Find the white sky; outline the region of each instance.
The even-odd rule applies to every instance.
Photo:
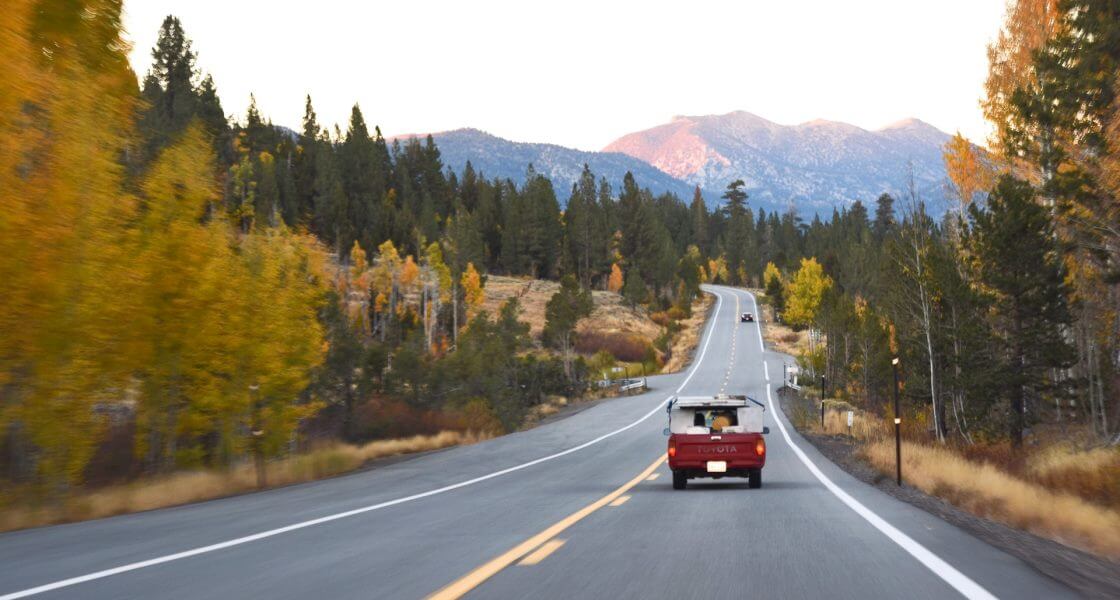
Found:
[[[213,75],[226,112],[242,115],[252,91],[263,113],[277,123],[299,130],[305,93],[310,93],[321,123],[345,125],[352,105],[358,101],[368,122],[380,125],[385,134],[432,132],[470,126],[516,141],[547,142],[596,151],[621,135],[660,124],[679,114],[711,114],[743,109],[785,125],[821,118],[842,121],[873,129],[907,117],[917,117],[951,133],[956,130],[981,143],[989,132],[978,105],[987,68],[985,48],[1002,24],[1005,0],[741,0],[505,2],[493,0],[352,0],[125,0],[125,25],[134,44],[131,60],[140,77],[147,71],[158,28],[167,13],[179,16],[198,53],[200,69]]]

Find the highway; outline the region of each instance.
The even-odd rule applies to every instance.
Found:
[[[739,312],[759,312],[752,295],[742,290],[709,285],[717,300],[692,366],[686,372],[649,378],[649,392],[603,402],[561,420],[478,444],[427,454],[339,478],[169,509],[0,535],[0,598],[427,598],[663,598],[1062,598],[1076,595],[1022,562],[915,507],[896,500],[842,472],[799,437],[775,405],[786,356],[764,351],[757,323],[738,323]],[[742,392],[767,404],[768,456],[761,489],[749,490],[745,479],[692,480],[686,490],[674,491],[664,456],[665,401],[673,395],[709,395]]]

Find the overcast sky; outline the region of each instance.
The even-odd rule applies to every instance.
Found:
[[[874,129],[907,117],[917,117],[951,133],[957,129],[979,143],[989,134],[978,105],[987,68],[985,46],[999,32],[1005,0],[847,0],[622,2],[613,0],[546,2],[475,0],[469,1],[125,0],[125,25],[134,44],[131,59],[137,74],[146,73],[159,25],[166,14],[179,16],[198,53],[200,68],[214,77],[226,111],[241,117],[253,91],[263,113],[279,124],[299,129],[305,94],[310,93],[322,124],[346,123],[352,104],[359,103],[368,122],[379,124],[386,135],[475,127],[515,141],[547,142],[596,151],[621,135],[667,122],[672,116],[748,111],[785,125],[823,118]]]

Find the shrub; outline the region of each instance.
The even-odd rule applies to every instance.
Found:
[[[650,320],[663,327],[668,327],[673,318],[670,314],[671,311],[658,311],[650,314]]]
[[[627,362],[639,362],[645,358],[647,349],[650,345],[646,339],[639,335],[621,332],[604,333],[596,332],[582,332],[577,337],[575,346],[577,351],[582,354],[594,354],[601,351],[609,352],[616,360]]]

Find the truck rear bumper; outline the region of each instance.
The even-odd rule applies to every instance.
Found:
[[[707,461],[677,461],[669,460],[669,467],[674,472],[684,472],[687,478],[710,478],[733,477],[748,477],[750,472],[764,467],[765,460],[745,461],[741,460],[735,461],[727,461],[725,472],[708,472]]]

